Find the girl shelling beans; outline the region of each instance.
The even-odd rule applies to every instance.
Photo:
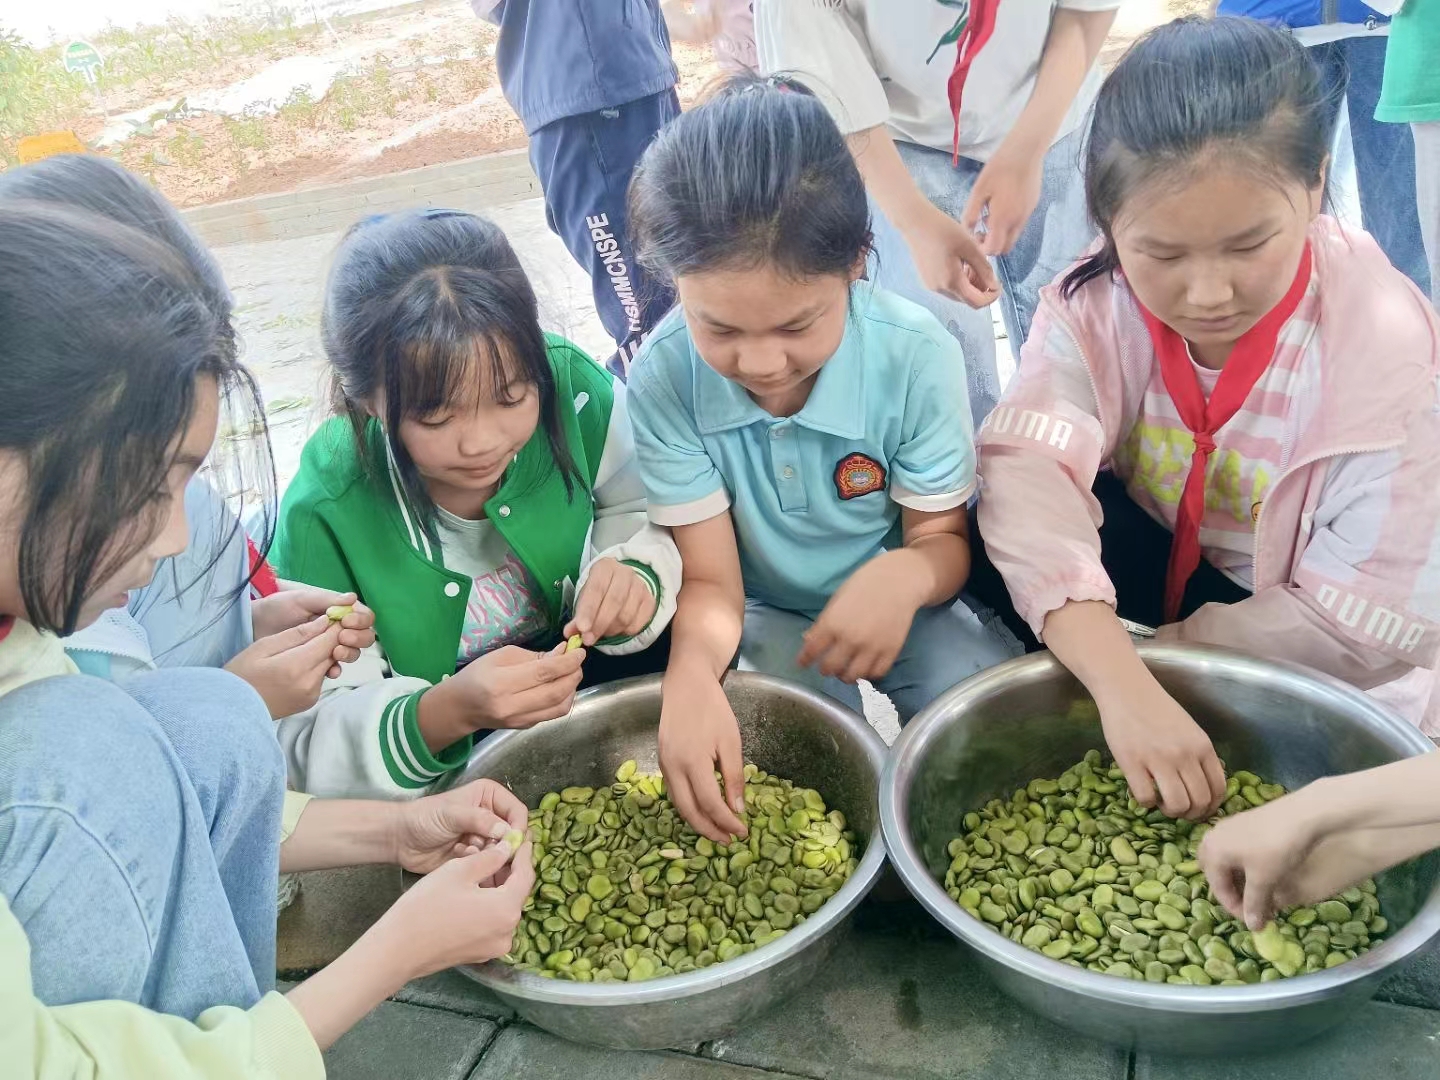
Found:
[[[1007,586],[1020,633],[1028,628],[1083,682],[1099,706],[1106,740],[1140,805],[1201,821],[1225,799],[1225,776],[1210,739],[1143,665],[1119,617],[1159,627],[1160,640],[1222,644],[1258,656],[1301,663],[1365,689],[1413,721],[1440,732],[1428,707],[1440,641],[1440,498],[1439,323],[1426,298],[1388,262],[1372,240],[1322,213],[1329,141],[1320,79],[1303,46],[1281,31],[1243,19],[1184,19],[1153,31],[1130,50],[1099,92],[1086,165],[1089,206],[1104,235],[1098,249],[1046,292],[1016,378],[978,436],[983,493],[977,513],[985,551]],[[1008,599],[997,589],[981,596],[999,609]]]
[[[253,454],[231,462],[243,482],[253,461],[270,464],[262,409],[253,380],[239,361],[231,303],[214,260],[156,191],[102,156],[57,157],[0,175],[0,588],[0,1055],[10,1076],[184,1077],[196,1080],[320,1079],[326,1074],[321,1050],[412,977],[504,954],[533,881],[530,849],[495,842],[527,822],[524,804],[488,779],[411,802],[319,801],[288,791],[268,702],[236,674],[214,667],[160,668],[115,683],[79,674],[60,639],[122,606],[189,543],[185,492],[214,447],[225,401],[260,432]],[[427,875],[330,966],[282,995],[275,992],[277,875],[361,863],[392,863]],[[317,666],[328,667],[341,629],[326,626]]]
[[[283,503],[273,560],[284,576],[354,594],[373,611],[378,644],[331,686],[317,708],[280,725],[295,787],[313,793],[409,798],[466,760],[476,732],[529,726],[566,715],[580,685],[655,670],[664,664],[663,646],[646,653],[668,625],[680,583],[679,557],[667,530],[647,523],[621,383],[572,344],[541,330],[535,294],[510,245],[497,225],[469,213],[430,209],[362,221],[344,238],[327,285],[322,334],[334,374],[337,415],[310,438]]]
[[[965,504],[975,492],[964,361],[954,338],[925,310],[861,282],[870,245],[870,216],[863,183],[840,132],[818,100],[794,84],[740,79],[663,130],[647,152],[631,185],[632,215],[641,257],[676,282],[680,305],[650,336],[631,375],[631,405],[651,520],[673,528],[685,565],[659,727],[660,762],[675,805],[696,830],[716,843],[742,835],[741,738],[719,681],[738,651],[740,666],[807,683],[860,710],[859,679],[874,681],[907,720],[951,685],[1010,656],[1015,647],[957,598],[970,570]],[[714,778],[717,761],[724,778],[724,797]]]

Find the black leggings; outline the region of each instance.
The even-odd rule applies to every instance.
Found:
[[[1153,628],[1163,624],[1164,587],[1173,535],[1128,497],[1122,481],[1109,472],[1100,473],[1092,489],[1102,507],[1103,522],[1099,530],[1102,563],[1116,590],[1118,615]],[[973,507],[970,513],[971,574],[966,589],[976,600],[993,609],[1030,652],[1043,648],[1015,610],[1006,586],[986,553]],[[1183,619],[1208,602],[1234,604],[1252,595],[1202,558],[1186,589],[1179,616]]]

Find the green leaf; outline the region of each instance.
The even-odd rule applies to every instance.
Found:
[[[927,58],[926,63],[930,63],[942,47],[956,43],[964,33],[968,23],[968,10],[960,17],[952,27],[940,40]],[[968,2],[964,6],[968,9]]]

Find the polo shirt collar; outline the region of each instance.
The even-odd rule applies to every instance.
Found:
[[[845,439],[859,439],[865,432],[865,366],[861,342],[860,313],[852,306],[840,347],[821,369],[806,404],[792,419],[802,426]],[[756,404],[743,387],[721,376],[705,363],[692,345],[692,360],[696,374],[695,415],[698,431],[705,435],[778,419]]]

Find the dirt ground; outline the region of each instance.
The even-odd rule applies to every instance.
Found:
[[[109,115],[244,80],[284,56],[347,54],[350,73],[337,79],[320,101],[296,95],[275,114],[235,118],[180,110],[110,151],[124,164],[151,177],[166,195],[182,207],[329,184],[348,179],[375,176],[525,146],[525,132],[501,94],[494,66],[495,28],[474,17],[466,0],[424,0],[418,4],[348,22],[271,52],[234,58],[204,73],[201,86],[195,76],[148,80],[107,96],[103,106]],[[1210,10],[1212,0],[1129,0],[1101,61],[1111,67],[1140,31],[1166,18]],[[691,105],[720,72],[708,48],[675,44],[682,104]],[[105,124],[98,112],[76,124],[81,138],[94,139]]]
[[[109,116],[244,80],[285,55],[325,55],[345,50],[353,73],[337,79],[323,99],[294,98],[273,115],[230,118],[211,113],[178,112],[153,124],[153,133],[136,134],[110,151],[124,164],[150,177],[173,202],[184,207],[385,174],[527,145],[524,130],[501,93],[494,65],[495,28],[474,16],[465,0],[428,0],[422,4],[352,22],[270,54],[236,58],[205,73],[202,86],[193,79],[151,80],[107,96],[104,107]],[[691,104],[719,73],[709,49],[675,44],[682,104]],[[81,139],[94,140],[105,125],[105,118],[97,113],[76,124]]]

